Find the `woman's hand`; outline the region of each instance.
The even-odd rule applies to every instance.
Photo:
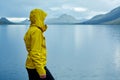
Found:
[[[45,79],[46,77],[46,75],[40,75],[41,80],[42,79]]]

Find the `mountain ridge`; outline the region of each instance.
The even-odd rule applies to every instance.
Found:
[[[97,15],[86,21],[81,24],[104,24],[104,23],[112,21],[117,19],[120,18],[120,14],[119,16],[120,12],[120,6],[116,8],[105,14],[103,14]]]

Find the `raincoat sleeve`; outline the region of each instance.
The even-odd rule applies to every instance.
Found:
[[[42,33],[40,30],[38,30],[34,31],[31,35],[31,47],[30,56],[33,62],[33,64],[34,64],[37,71],[39,75],[46,75],[46,72],[44,68],[45,66],[43,62],[44,62],[42,59],[42,44],[43,40],[42,36],[43,38]]]

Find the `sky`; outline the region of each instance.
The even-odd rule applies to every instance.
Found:
[[[48,18],[59,17],[60,15],[65,14],[71,15],[75,17],[77,19],[88,19],[96,15],[100,14],[104,14],[119,6],[120,6],[120,0],[0,0],[0,17],[17,18],[28,18],[29,16],[30,11],[35,8],[39,8],[42,9],[48,13],[47,19]]]

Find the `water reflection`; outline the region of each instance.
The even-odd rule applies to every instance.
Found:
[[[82,47],[83,39],[83,34],[81,29],[77,26],[76,26],[74,30],[75,34],[74,37],[75,35],[75,43],[76,49],[80,47]]]
[[[117,69],[120,70],[120,44],[118,44],[116,45],[115,56],[115,64]]]

